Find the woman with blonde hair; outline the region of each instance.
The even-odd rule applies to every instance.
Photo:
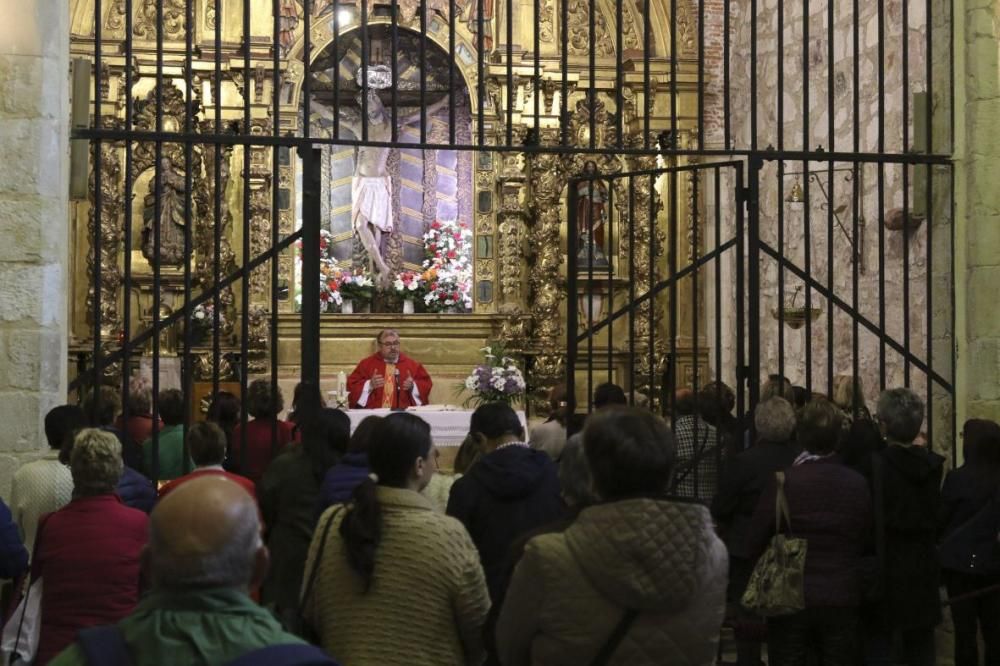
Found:
[[[148,519],[144,512],[125,506],[115,491],[123,470],[120,441],[113,434],[96,428],[87,428],[76,434],[70,456],[70,466],[74,484],[73,498],[68,505],[41,520],[36,538],[35,558],[32,564],[32,580],[42,577],[41,624],[38,653],[34,664],[43,666],[75,640],[78,632],[87,627],[114,624],[130,613],[138,602],[140,583],[140,554],[146,544]]]

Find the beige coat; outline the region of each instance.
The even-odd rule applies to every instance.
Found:
[[[436,512],[428,500],[416,492],[379,486],[377,492],[383,511],[382,538],[377,550],[373,585],[366,594],[361,578],[349,566],[338,529],[344,513],[337,505],[329,508],[320,519],[311,543],[305,573],[311,572],[322,533],[332,515],[333,519],[313,593],[305,607],[306,618],[321,636],[322,647],[343,664],[360,665],[454,666],[460,664],[479,664],[483,656],[481,634],[490,604],[477,550],[461,522]]]
[[[512,578],[497,626],[497,643],[503,665],[586,665],[592,661],[629,607],[640,612],[612,657],[609,664],[692,666],[713,664],[724,610],[728,560],[724,545],[715,535],[708,509],[696,504],[646,499],[631,499],[586,508],[565,532],[543,535],[530,540]]]

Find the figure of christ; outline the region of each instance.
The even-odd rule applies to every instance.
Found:
[[[392,191],[391,178],[387,172],[389,148],[382,146],[361,146],[357,148],[355,170],[352,182],[352,226],[373,264],[379,283],[386,287],[393,279],[390,268],[381,253],[382,233],[389,233],[393,230]],[[392,114],[387,112],[375,90],[369,89],[367,93],[367,140],[374,142],[392,142]],[[397,115],[400,136],[406,127],[420,122],[422,117],[429,119],[448,103],[450,97],[446,95],[426,108],[422,114],[420,110]],[[342,108],[340,112],[341,126],[347,128],[360,140],[363,136],[365,125],[356,109]],[[333,123],[333,112],[321,102],[317,102],[315,106],[320,116]]]

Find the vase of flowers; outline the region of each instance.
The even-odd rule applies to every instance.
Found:
[[[213,301],[197,305],[191,312],[190,322],[192,329],[192,343],[196,345],[201,344],[210,336],[215,324],[215,309]],[[220,330],[225,325],[225,319],[221,310],[219,316],[219,324]]]
[[[424,235],[425,250],[426,254],[423,264],[425,287],[423,299],[427,310],[434,312],[464,312],[472,309],[472,273],[471,246],[472,232],[465,223],[455,220],[449,221],[435,220]]]
[[[392,291],[403,300],[403,314],[414,314],[414,301],[421,296],[425,288],[425,284],[421,274],[413,271],[401,271],[396,277],[392,285]]]
[[[526,389],[526,382],[514,359],[506,355],[503,347],[500,343],[494,342],[487,347],[483,348],[484,362],[474,367],[459,389],[469,390],[472,394],[464,403],[466,407],[475,406],[490,402],[503,402],[513,405],[523,400]]]
[[[343,300],[341,307],[341,313],[351,313],[355,311],[355,306],[359,305],[363,309],[365,304],[369,304],[374,294],[374,282],[372,278],[364,273],[344,270],[339,273],[339,287],[341,296]]]

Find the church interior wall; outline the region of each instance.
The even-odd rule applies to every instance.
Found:
[[[864,220],[858,310],[870,322],[879,323],[880,244],[884,244],[885,332],[902,344],[905,319],[909,319],[909,349],[921,361],[933,360],[933,369],[950,383],[952,335],[950,287],[951,227],[950,172],[934,168],[932,209],[925,212],[925,180],[919,167],[908,169],[906,207],[932,221],[911,231],[880,229],[880,220],[904,205],[903,168],[897,164],[862,164],[856,184],[851,162],[835,162],[832,184],[827,162],[785,162],[782,178],[776,161],[765,162],[760,179],[760,232],[762,241],[778,248],[779,225],[783,225],[783,253],[800,268],[807,265],[822,287],[829,286],[829,224],[833,222],[833,292],[850,306],[853,299],[854,187],[860,192],[859,211]],[[756,130],[756,146],[790,150],[854,150],[854,4],[847,0],[809,2],[808,40],[804,40],[803,3],[783,3],[783,43],[779,44],[778,1],[758,2],[756,127],[745,109],[734,118],[737,145],[749,146]],[[920,119],[925,111],[919,93],[927,93],[927,5],[908,2],[908,81],[903,89],[902,2],[889,0],[885,4],[887,30],[882,40],[884,85],[884,145],[878,143],[879,85],[878,3],[860,3],[858,147],[861,151],[903,153],[921,149]],[[833,339],[829,339],[830,302],[814,291],[810,303],[822,311],[808,332],[812,350],[811,381],[814,389],[827,394],[828,350],[833,354],[833,374],[852,374],[853,318],[833,304]],[[878,338],[862,326],[859,335],[859,374],[868,404],[872,406],[881,386],[899,386],[907,380],[904,358],[890,348],[886,350],[884,385],[880,380]],[[770,315],[779,309],[778,263],[766,256],[761,267],[761,372],[765,375],[779,371],[779,323]],[[935,51],[932,75],[935,151],[947,152],[950,143],[947,102],[950,83],[946,53]],[[795,384],[806,385],[806,330],[785,328],[783,338],[784,374]],[[733,53],[749,51],[750,3],[734,3]],[[749,59],[737,57],[733,62],[734,99],[751,99]],[[947,392],[934,386],[935,418],[942,434],[950,429],[951,409]],[[830,79],[827,22],[833,10],[833,134],[827,106]],[[785,306],[804,283],[786,269],[783,276]],[[911,367],[910,385],[921,395],[927,395],[925,374]],[[810,193],[808,202],[794,205],[786,201],[796,183]],[[821,187],[827,191],[840,220],[830,220]],[[927,297],[932,298],[932,343],[928,349]],[[904,314],[903,281],[908,280],[909,312]],[[803,43],[807,43],[808,77],[803,76]],[[908,143],[904,145],[904,99],[907,106]],[[934,23],[940,23],[941,4],[934,2]],[[808,115],[804,110],[804,86],[808,83]],[[796,296],[798,306],[804,305],[804,290]],[[928,266],[928,236],[934,244]],[[778,58],[783,66],[780,92]],[[731,311],[727,317],[730,328],[734,325]],[[879,199],[880,173],[884,195]],[[779,125],[778,104],[784,117]],[[802,134],[808,120],[808,138]],[[803,171],[814,172],[812,181]]]
[[[904,247],[908,248],[911,348],[918,357],[926,356],[927,297],[931,298],[932,353],[935,371],[951,378],[950,355],[957,333],[972,362],[960,358],[961,381],[956,388],[962,413],[996,417],[996,405],[1000,403],[997,384],[1000,333],[990,298],[990,286],[998,280],[996,221],[999,209],[992,165],[998,152],[989,130],[998,116],[996,76],[996,27],[994,7],[978,0],[968,7],[967,71],[959,68],[957,78],[969,92],[968,108],[959,107],[961,122],[956,122],[970,146],[968,154],[959,154],[956,197],[967,184],[967,197],[955,205],[968,209],[967,220],[954,220],[967,234],[957,237],[956,264],[959,280],[968,284],[967,291],[959,293],[959,331],[952,331],[950,310],[951,204],[949,197],[950,174],[945,170],[932,170],[934,181],[931,221],[910,232],[879,230],[879,214],[903,205],[902,169],[886,165],[883,201],[879,201],[876,165],[866,166],[861,206],[866,219],[865,273],[861,277],[859,308],[866,317],[877,320],[878,238],[883,234],[886,256],[887,331],[899,340],[902,336],[902,299]],[[558,206],[566,175],[579,166],[572,161],[564,162],[544,155],[530,158],[500,152],[475,155],[474,189],[491,191],[494,204],[490,213],[475,217],[476,232],[493,241],[494,254],[477,266],[477,277],[489,275],[495,287],[495,297],[490,305],[463,319],[445,317],[433,320],[449,341],[449,358],[438,359],[444,391],[463,368],[476,360],[476,346],[498,334],[544,352],[540,366],[553,378],[561,371],[556,353],[563,340],[567,295],[556,286],[565,276],[564,260],[566,211]],[[69,219],[73,226],[59,236],[74,239],[58,252],[72,252],[72,257],[51,257],[52,250],[26,252],[27,260],[0,258],[0,270],[8,271],[8,283],[49,285],[59,283],[55,273],[75,275],[68,296],[47,298],[45,308],[27,303],[22,296],[3,295],[3,327],[0,331],[0,355],[10,360],[8,373],[20,377],[0,387],[18,413],[44,414],[44,403],[62,398],[68,373],[64,356],[53,359],[35,346],[71,333],[77,341],[56,345],[60,349],[86,349],[88,328],[86,262],[89,211],[87,202],[67,205],[62,198],[47,194],[38,199],[47,219]],[[559,17],[553,13],[559,5],[552,0],[539,0],[544,15],[539,23],[543,80],[548,90],[532,90],[529,84],[533,66],[531,51],[536,23],[532,19],[534,0],[521,0],[510,9],[515,21],[512,50],[516,80],[512,83],[513,97],[508,97],[506,74],[506,5],[498,4],[487,24],[490,41],[500,47],[500,62],[487,62],[488,141],[505,142],[506,107],[514,106],[512,136],[521,141],[532,124],[530,118],[536,95],[544,99],[539,128],[542,142],[555,140],[561,105],[571,109],[585,97],[591,84],[586,73],[589,61],[586,31],[579,32],[580,20],[571,13],[571,21],[577,28],[570,36],[571,95],[563,105],[559,92],[561,80]],[[831,147],[826,106],[827,78],[827,1],[810,0],[808,53],[810,99],[808,116],[811,133],[802,146],[803,104],[802,3],[785,3],[784,42],[779,50],[777,27],[777,0],[760,0],[757,39],[758,90],[756,95],[758,146],[777,145],[778,56],[784,64],[782,144],[785,149]],[[903,99],[910,105],[909,133],[915,137],[917,103],[912,95],[926,89],[925,70],[928,27],[933,30],[934,125],[935,153],[950,151],[948,91],[950,87],[946,14],[938,0],[931,0],[932,19],[928,25],[925,3],[908,3],[909,86],[904,95],[901,53],[903,34],[899,29],[903,8],[902,0],[885,0],[888,33],[884,38],[886,90],[885,98],[887,150],[901,152],[915,147],[903,145]],[[270,99],[270,62],[266,62],[262,83],[242,78],[242,56],[235,55],[242,39],[242,1],[222,0],[221,18],[214,15],[215,2],[196,3],[195,41],[205,43],[195,65],[202,78],[199,89],[206,107],[214,109],[209,71],[214,67],[211,44],[217,20],[221,26],[226,73],[220,101],[224,123],[242,117],[242,86],[257,97],[252,105],[255,119],[264,120]],[[650,3],[655,48],[650,64],[654,89],[652,104],[655,132],[669,126],[670,111],[675,111],[682,130],[689,133],[696,123],[695,89],[698,64],[697,2],[677,2],[680,101],[675,109],[670,109],[669,68],[670,35],[661,27],[670,24],[667,1]],[[827,280],[827,212],[821,208],[816,182],[809,184],[811,197],[809,239],[806,243],[804,208],[783,203],[793,184],[793,177],[784,177],[779,188],[778,165],[768,162],[761,174],[761,235],[769,243],[776,244],[779,211],[784,223],[784,252],[801,266],[808,250],[812,272],[823,286]],[[66,72],[65,54],[92,56],[94,43],[93,0],[76,0],[56,22],[46,14],[45,26],[60,30],[61,41],[45,42],[66,44],[58,58],[14,63],[4,56],[0,74],[30,92],[40,87],[39,80],[60,80],[55,71]],[[723,28],[721,24],[725,0],[706,0],[703,61],[706,83],[703,113],[706,148],[726,146],[722,110]],[[852,143],[851,106],[853,95],[853,3],[849,0],[832,0],[834,18],[834,134],[837,146],[845,149]],[[729,3],[732,46],[730,61],[732,80],[731,139],[741,148],[749,146],[751,129],[747,101],[751,99],[748,78],[749,54],[748,0],[734,0]],[[878,107],[877,84],[878,58],[877,3],[861,3],[860,111],[860,150],[871,150],[877,136],[873,133]],[[828,342],[834,351],[834,373],[850,372],[853,335],[850,319],[842,313],[835,314],[833,341],[826,340],[829,303],[816,293],[812,304],[822,310],[811,330],[813,354],[811,372],[815,388],[825,391]],[[105,96],[104,113],[121,114],[121,74],[125,63],[116,41],[123,37],[124,25],[117,3],[106,2],[102,26],[105,62],[111,74],[98,73],[97,89]],[[611,112],[615,111],[614,48],[614,4],[599,0],[598,53],[594,85]],[[762,350],[761,373],[776,371],[778,360],[778,322],[769,316],[779,305],[776,263],[766,260],[761,273]],[[338,320],[339,332],[327,331],[332,343],[323,348],[326,369],[341,368],[340,352],[358,355],[370,348],[370,328],[381,321],[374,315],[367,319]],[[624,58],[630,65],[625,103],[635,109],[647,103],[636,83],[641,77],[642,15],[639,6],[625,2]],[[137,0],[137,23],[146,26],[146,38],[136,40],[139,80],[134,94],[142,98],[152,89],[155,55],[151,47],[149,8],[156,4]],[[838,295],[850,302],[852,250],[843,233],[834,228],[834,286]],[[859,338],[861,375],[869,404],[879,389],[877,340],[863,329]],[[804,383],[805,330],[784,329],[785,374],[797,383]],[[475,36],[467,19],[459,21],[460,67],[470,89],[475,90]],[[36,455],[29,451],[39,439],[40,416],[17,428],[16,444],[4,444],[0,455]],[[404,338],[413,339],[414,352],[436,355],[430,320],[417,318],[407,323]],[[229,245],[238,250],[241,244],[242,187],[234,177],[226,190],[226,207],[234,213]],[[271,43],[271,1],[252,3],[251,28],[255,41]],[[282,301],[280,352],[288,359],[296,358],[297,320]],[[727,291],[723,363],[727,373],[734,367],[735,302]],[[886,356],[886,385],[900,384],[906,378],[900,356],[890,350]],[[293,123],[281,130],[294,129],[298,120],[295,88],[282,92],[283,121]],[[166,54],[164,74],[182,86],[182,54],[173,47]],[[142,223],[142,201],[150,175],[143,175],[136,182],[136,197],[132,203],[133,233]],[[717,206],[727,222],[732,219],[733,204],[724,196],[721,202],[706,196],[700,213],[708,220]],[[833,196],[836,206],[849,201],[853,183],[837,180]],[[65,105],[59,111],[39,113],[41,127],[66,128],[53,120],[68,115]],[[139,325],[148,292],[130,294],[135,325]],[[36,123],[36,118],[6,105],[0,111],[18,123]],[[948,422],[950,401],[934,393],[941,403],[935,412],[936,424]],[[39,377],[38,368],[50,368],[54,362],[60,368],[57,386]],[[656,326],[661,333],[666,333],[668,304],[660,298]],[[720,287],[732,282],[736,264],[729,260],[724,265]],[[710,302],[714,295],[713,275],[704,273],[704,301]],[[785,302],[789,300],[798,281],[785,271]],[[302,77],[301,62],[286,62],[288,78]],[[913,182],[918,171],[911,170],[909,205],[915,208],[923,198],[914,194]],[[242,172],[240,147],[232,151],[231,172]],[[641,159],[621,158],[622,168],[631,169],[649,165]],[[705,331],[712,325],[712,314],[704,310],[699,326]],[[913,371],[910,382],[923,394],[921,372]],[[283,371],[282,382],[294,376],[297,367],[290,361]],[[275,221],[286,234],[293,223],[284,215]],[[926,263],[928,230],[933,243],[933,263]],[[0,201],[9,206],[24,206],[5,194],[0,192]],[[54,314],[67,300],[71,309],[64,319]],[[291,257],[282,257],[282,274],[291,274]],[[660,234],[666,229],[667,215],[662,209],[658,216]],[[680,308],[681,318],[694,316],[690,302]],[[587,3],[571,3],[572,12],[586,12]],[[344,205],[333,198],[326,204],[330,212]],[[680,202],[682,222],[689,217],[687,202]],[[301,24],[290,52],[301,47]],[[31,100],[40,97],[38,93],[4,97]],[[804,165],[785,162],[786,171],[802,170]],[[662,255],[657,269],[661,277],[668,268]],[[842,217],[850,230],[853,221],[849,208]],[[711,233],[701,235],[703,247],[712,243]],[[7,178],[7,191],[22,180]],[[166,2],[168,16],[180,3]],[[36,151],[48,170],[37,178],[55,173]],[[809,168],[824,170],[826,164],[812,163]],[[266,291],[253,297],[261,302],[268,297]],[[176,22],[167,27],[176,38]],[[469,100],[475,114],[476,94]],[[17,224],[30,219],[18,214]],[[0,472],[0,492],[6,482]],[[682,223],[680,239],[684,239],[686,230]],[[836,163],[837,168],[849,167],[849,163]],[[632,122],[631,133],[642,123]],[[727,226],[723,233],[731,234],[734,228]],[[433,39],[445,33],[432,31]],[[42,285],[36,293],[48,293]]]

